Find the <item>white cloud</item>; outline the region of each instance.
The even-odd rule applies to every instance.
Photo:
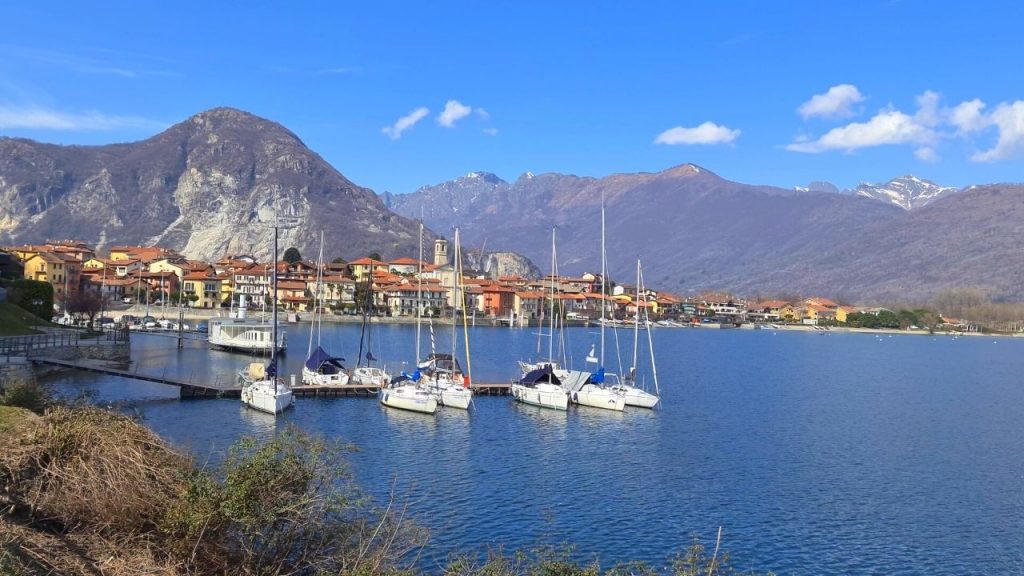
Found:
[[[864,98],[856,87],[851,84],[842,84],[831,87],[826,93],[813,95],[810,100],[804,103],[798,108],[798,112],[805,120],[813,117],[836,118],[848,117],[853,115],[852,105],[863,102]]]
[[[128,128],[159,128],[165,126],[161,123],[137,117],[109,115],[96,111],[90,111],[83,113],[68,113],[32,105],[26,106],[13,106],[0,104],[0,129],[32,129],[78,131],[98,131]]]
[[[962,102],[953,109],[950,116],[951,123],[957,128],[960,133],[965,134],[980,131],[989,126],[991,122],[982,112],[986,105],[979,98],[974,100]]]
[[[490,115],[485,109],[481,108],[476,108],[474,111],[480,119],[485,121],[490,119]]]
[[[834,128],[816,140],[797,142],[786,146],[787,150],[800,152],[815,153],[831,150],[843,150],[849,152],[862,148],[884,145],[909,143],[928,144],[936,139],[933,131],[919,123],[913,117],[892,109],[880,112],[866,122],[849,124],[845,126]]]
[[[923,126],[930,127],[936,127],[943,119],[943,114],[939,109],[940,94],[929,90],[916,97],[916,101],[918,105],[918,110],[915,114],[914,118],[915,122]]]
[[[668,129],[657,136],[655,140],[655,144],[680,145],[694,145],[698,144],[709,145],[731,143],[740,135],[741,131],[718,125],[709,121],[707,121],[691,129],[679,126]]]
[[[425,107],[420,107],[415,109],[408,114],[398,119],[393,125],[382,128],[383,133],[393,140],[399,139],[403,132],[411,128],[417,123],[429,114],[429,109]]]
[[[497,128],[486,128],[482,130],[483,133],[490,136],[495,136],[499,133]]]
[[[470,115],[473,109],[469,106],[463,104],[456,100],[448,100],[443,110],[437,118],[438,125],[452,129],[457,121]]]
[[[989,114],[987,120],[998,128],[999,135],[995,146],[988,150],[974,154],[971,159],[978,162],[989,162],[1013,158],[1024,157],[1024,100],[1018,100],[1012,103],[1001,103]]]
[[[932,163],[938,162],[940,158],[935,150],[931,147],[925,146],[916,149],[914,153],[917,158],[925,162]]]

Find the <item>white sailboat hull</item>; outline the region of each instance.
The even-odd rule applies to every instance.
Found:
[[[559,410],[567,410],[568,404],[568,396],[562,388],[553,384],[539,384],[535,386],[526,386],[519,384],[511,384],[511,390],[512,394],[515,399],[520,402],[531,405]]]
[[[469,389],[452,387],[440,390],[440,401],[442,406],[460,409],[469,409],[472,398],[472,394]]]
[[[377,367],[358,367],[353,370],[351,378],[351,382],[357,385],[383,387],[390,381],[391,376],[382,369]]]
[[[311,370],[304,366],[302,370],[302,384],[324,386],[343,386],[348,384],[350,379],[348,374],[341,372],[330,374],[324,374]]]
[[[634,386],[624,385],[614,387],[612,389],[624,394],[626,406],[630,406],[646,408],[653,408],[659,403],[659,397]]]
[[[431,393],[414,386],[400,386],[393,388],[382,388],[379,393],[380,403],[389,407],[411,411],[432,414],[436,412],[438,403]]]
[[[241,392],[241,399],[243,404],[248,407],[259,411],[275,415],[281,413],[293,404],[293,393],[286,383],[277,382],[276,391],[273,380],[260,380],[244,387]]]
[[[597,408],[619,411],[623,411],[625,404],[625,395],[617,392],[611,389],[591,384],[587,384],[572,393],[572,400],[575,404]]]

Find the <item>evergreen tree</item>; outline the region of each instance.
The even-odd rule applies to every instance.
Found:
[[[294,264],[302,260],[302,257],[299,251],[296,247],[290,247],[285,251],[282,259],[290,264]]]

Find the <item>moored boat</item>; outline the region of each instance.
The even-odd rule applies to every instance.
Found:
[[[511,393],[515,400],[526,404],[559,410],[567,410],[568,404],[568,397],[559,378],[553,372],[550,365],[530,372],[511,385]]]

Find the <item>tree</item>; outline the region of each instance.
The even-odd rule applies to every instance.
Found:
[[[71,294],[67,299],[66,303],[67,311],[75,316],[84,315],[88,317],[90,327],[94,320],[96,315],[100,310],[102,306],[102,298],[96,291],[87,289],[82,289]]]
[[[9,300],[16,305],[28,311],[38,317],[49,321],[53,316],[54,293],[52,285],[47,282],[43,282],[26,279],[19,279],[12,282],[9,289]]]
[[[332,264],[336,264],[347,265],[348,263],[344,258],[340,257],[337,257],[332,260],[331,261]]]
[[[282,258],[286,262],[290,264],[294,264],[302,260],[302,257],[298,249],[294,247],[290,247],[286,249]]]
[[[381,255],[377,252],[371,252],[367,257],[373,260],[382,261],[382,259]]]

